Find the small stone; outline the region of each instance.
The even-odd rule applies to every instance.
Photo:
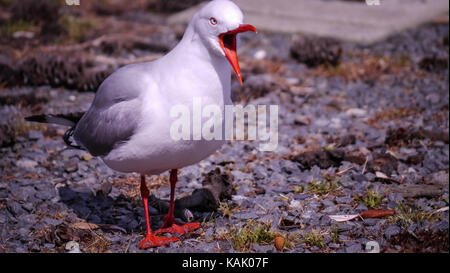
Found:
[[[248,200],[248,198],[244,196],[240,195],[234,195],[233,194],[232,199],[237,205],[242,206],[243,202]]]
[[[354,226],[347,223],[345,223],[339,226],[338,227],[338,231],[341,232],[345,232],[350,230],[353,229]]]
[[[361,204],[358,205],[355,210],[357,212],[362,212],[368,210],[367,206],[365,206],[365,205],[361,203]]]
[[[348,196],[344,196],[346,197],[338,197],[335,199],[338,204],[347,204],[351,202],[352,200],[352,198]]]
[[[398,203],[394,201],[389,201],[387,205],[387,208],[392,209],[394,209],[398,207]]]
[[[268,176],[266,169],[264,167],[257,165],[259,166],[257,166],[253,169],[254,177],[259,180],[269,177]]]
[[[17,161],[16,162],[16,166],[18,167],[27,169],[31,169],[35,168],[38,164],[36,161],[28,159],[21,159]]]
[[[259,216],[255,213],[251,212],[247,213],[237,213],[233,214],[233,218],[240,219],[244,220],[257,218]]]
[[[362,251],[362,247],[360,243],[355,243],[345,248],[345,252],[348,253],[358,253]]]
[[[69,241],[68,243],[67,241],[65,248],[68,252],[69,253],[82,253],[81,251],[78,243],[74,241]]]
[[[43,200],[48,200],[54,198],[56,196],[56,192],[55,189],[51,188],[43,188],[45,189],[38,190],[35,195],[36,197],[37,198]]]
[[[316,246],[312,246],[310,249],[310,251],[314,252],[312,251],[318,251],[319,249],[320,248]]]
[[[365,226],[372,226],[376,225],[377,221],[377,219],[373,219],[369,218],[368,219],[364,219],[364,222],[363,222]]]
[[[262,60],[263,59],[267,56],[267,52],[266,51],[261,49],[261,50],[256,51],[254,55],[254,58],[258,60]]]
[[[35,225],[37,220],[35,215],[33,214],[23,214],[18,217],[17,218],[21,226],[28,226]]]
[[[333,249],[337,249],[340,248],[340,245],[335,243],[331,243],[327,246]]]
[[[88,161],[92,159],[93,158],[91,154],[87,153],[86,153],[82,155],[82,159],[85,161]]]
[[[30,130],[28,134],[28,138],[31,140],[38,140],[43,138],[43,136],[42,132],[34,130]]]
[[[22,207],[29,212],[31,212],[35,207],[36,206],[32,203],[26,203],[22,204]]]
[[[76,172],[78,169],[78,163],[75,161],[71,161],[67,163],[66,163],[64,167],[65,171],[69,173]]]
[[[9,200],[6,206],[8,210],[12,215],[16,217],[24,213],[25,211],[19,203],[11,200]]]
[[[448,233],[449,223],[449,222],[444,220],[442,221],[434,221],[431,225],[431,229],[435,231],[443,231],[447,230]]]
[[[301,170],[300,169],[297,163],[294,162],[289,160],[281,160],[280,163],[281,171],[286,172],[284,173],[291,174],[297,173]]]
[[[363,109],[357,108],[351,108],[346,111],[346,113],[348,116],[363,117],[367,115],[367,111]]]
[[[294,123],[295,125],[306,126],[311,124],[311,120],[308,116],[300,115],[296,115],[294,119]]]
[[[400,233],[400,227],[399,227],[396,225],[390,225],[390,227],[389,225],[385,231],[385,236],[388,241],[391,237]]]
[[[334,202],[328,199],[323,199],[325,200],[321,200],[323,201],[321,202],[323,206],[328,207],[336,205],[334,203]]]
[[[299,211],[303,209],[303,206],[301,202],[297,200],[291,200],[289,204],[289,208],[290,208],[294,210],[299,210]]]
[[[26,187],[21,187],[14,191],[13,194],[16,198],[23,201],[27,201],[29,198],[29,197],[33,196],[36,192],[35,188],[31,186],[24,186]]]
[[[264,245],[254,244],[253,246],[253,250],[258,253],[268,253],[273,251],[273,246],[271,245]]]
[[[28,39],[32,39],[35,35],[35,33],[34,32],[26,31],[17,31],[15,32],[14,32],[12,36],[14,37],[12,38],[18,39],[23,38]]]
[[[358,173],[352,175],[352,179],[359,182],[363,182],[368,181],[367,177],[365,175]]]
[[[56,226],[62,223],[62,221],[57,219],[45,217],[42,221],[42,222],[51,226]]]
[[[111,194],[112,188],[112,184],[107,180],[105,181],[101,184],[101,185],[99,193],[105,196],[107,196],[110,192]]]
[[[27,237],[29,234],[30,230],[27,228],[22,228],[24,227],[20,228],[19,227],[18,233],[23,237]]]

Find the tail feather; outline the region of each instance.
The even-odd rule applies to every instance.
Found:
[[[25,117],[25,120],[33,122],[48,123],[57,124],[67,126],[75,126],[76,124],[74,122],[64,118],[53,115],[37,115],[35,116]]]
[[[56,124],[66,126],[71,126],[64,134],[63,139],[65,143],[69,146],[73,148],[80,149],[84,148],[78,145],[77,145],[75,140],[72,138],[74,131],[75,127],[78,122],[84,114],[84,112],[79,112],[75,113],[65,114],[54,115],[48,114],[25,117],[25,120],[33,122],[48,123]]]

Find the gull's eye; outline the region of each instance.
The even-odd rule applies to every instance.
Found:
[[[213,17],[211,17],[209,21],[211,25],[215,26],[216,24],[217,26],[217,20]]]

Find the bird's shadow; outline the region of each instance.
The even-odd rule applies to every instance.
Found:
[[[145,227],[145,218],[142,203],[137,204],[136,200],[127,197],[122,194],[115,198],[99,194],[95,195],[93,192],[87,191],[76,191],[66,186],[58,188],[60,199],[67,207],[71,208],[78,217],[85,220],[89,223],[115,225],[129,232],[141,232]],[[156,209],[150,207],[151,221],[151,228],[154,229],[162,225],[163,215],[159,213]]]
[[[87,221],[87,222],[102,225],[113,225],[125,230],[129,233],[140,232],[145,229],[145,220],[144,209],[142,202],[132,199],[121,194],[115,198],[99,194],[95,194],[89,190],[81,191],[77,191],[66,186],[58,188],[60,199],[67,207],[71,208],[78,217]],[[192,195],[180,199],[175,202],[175,217],[183,222],[188,220],[193,221],[203,221],[220,216],[211,206],[211,198],[207,192],[201,191],[196,191]],[[163,217],[168,211],[169,203],[154,196],[149,196],[149,206],[150,222],[152,230],[155,230],[163,225]]]

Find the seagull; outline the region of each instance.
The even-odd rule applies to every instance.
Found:
[[[52,123],[71,126],[64,135],[63,140],[70,146],[87,150],[94,156],[100,157],[109,168],[120,172],[140,174],[140,190],[145,211],[146,227],[146,236],[138,245],[143,249],[167,245],[180,239],[177,237],[158,237],[161,233],[183,234],[200,228],[200,223],[177,223],[174,218],[174,199],[178,170],[203,160],[222,146],[224,140],[192,140],[192,132],[190,140],[174,140],[170,133],[171,122],[170,110],[173,105],[184,105],[192,111],[194,98],[201,98],[202,105],[218,105],[223,112],[225,105],[231,105],[231,67],[235,72],[238,79],[242,85],[242,79],[236,51],[237,45],[237,34],[249,31],[257,32],[254,26],[243,23],[243,14],[239,7],[230,0],[212,0],[197,12],[191,20],[180,42],[166,55],[155,61],[127,65],[117,70],[102,82],[89,109],[79,118],[60,115],[44,115],[28,117],[28,121]],[[148,208],[148,199],[150,192],[145,183],[146,175],[156,175],[169,170],[170,192],[170,205],[162,227],[153,233],[151,229]]]

